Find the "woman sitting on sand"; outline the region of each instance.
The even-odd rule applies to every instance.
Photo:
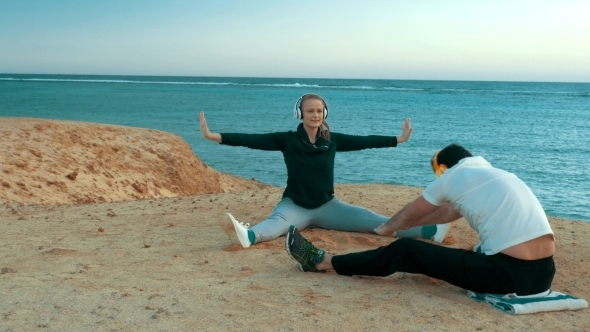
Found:
[[[412,131],[410,120],[406,119],[402,126],[402,135],[398,137],[392,136],[355,136],[331,132],[327,122],[328,108],[323,98],[315,94],[305,94],[298,99],[294,109],[295,117],[303,122],[293,131],[261,134],[211,133],[208,128],[204,113],[200,112],[200,130],[204,137],[215,142],[232,146],[239,146],[268,151],[282,151],[288,174],[286,187],[281,200],[269,217],[251,228],[246,224],[237,221],[229,212],[225,215],[225,222],[235,228],[228,233],[233,242],[246,248],[253,244],[274,239],[287,233],[289,226],[293,225],[301,230],[311,226],[334,230],[361,232],[372,232],[380,225],[388,221],[389,217],[377,214],[367,209],[345,203],[334,197],[334,159],[337,151],[353,151],[371,148],[381,148],[394,147],[410,138]],[[420,237],[430,239],[436,235],[435,241],[442,242],[444,234],[437,234],[437,227],[433,225],[397,231],[396,237]]]

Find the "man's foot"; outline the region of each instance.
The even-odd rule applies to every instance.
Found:
[[[317,248],[300,234],[296,227],[291,225],[286,236],[286,249],[290,255],[298,264],[301,271],[306,272],[320,272],[316,267],[317,264],[323,261],[325,255],[325,251]]]
[[[436,233],[433,238],[433,241],[438,243],[442,243],[451,225],[451,223],[447,223],[445,224],[438,224],[436,225],[437,227]]]
[[[248,248],[251,244],[248,236],[248,232],[249,224],[247,223],[238,222],[230,213],[226,213],[223,218],[223,229],[228,236],[234,244],[240,245],[245,248]]]

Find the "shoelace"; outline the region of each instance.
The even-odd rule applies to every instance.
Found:
[[[315,247],[314,247],[312,243],[304,239],[303,240],[301,244],[301,248],[303,252],[303,256],[305,259],[305,261],[311,270],[318,270],[314,267],[318,262],[318,260],[321,256],[320,250]]]
[[[314,246],[310,243],[308,244],[312,247],[309,250],[309,251],[313,256],[313,260],[315,264],[319,263],[323,258],[323,250],[313,247]]]

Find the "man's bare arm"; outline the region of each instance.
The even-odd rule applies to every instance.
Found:
[[[453,209],[452,205],[449,203],[445,203],[439,207],[432,213],[419,220],[414,226],[421,226],[439,224],[443,224],[451,222],[456,220],[462,217],[460,213]]]
[[[426,217],[435,212],[439,207],[432,204],[427,201],[421,196],[403,208],[387,222],[375,229],[375,233],[382,235],[393,236],[396,231],[411,228],[415,226],[420,226],[420,222]]]

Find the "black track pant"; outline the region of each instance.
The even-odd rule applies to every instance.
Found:
[[[338,274],[345,275],[387,276],[397,272],[405,272],[425,275],[445,281],[461,288],[481,293],[501,294],[514,293],[521,296],[540,293],[549,289],[555,273],[555,267],[552,257],[530,261],[517,259],[500,253],[495,255],[487,255],[466,250],[449,248],[410,238],[403,238],[393,241],[390,245],[367,251],[334,256],[331,263]]]

